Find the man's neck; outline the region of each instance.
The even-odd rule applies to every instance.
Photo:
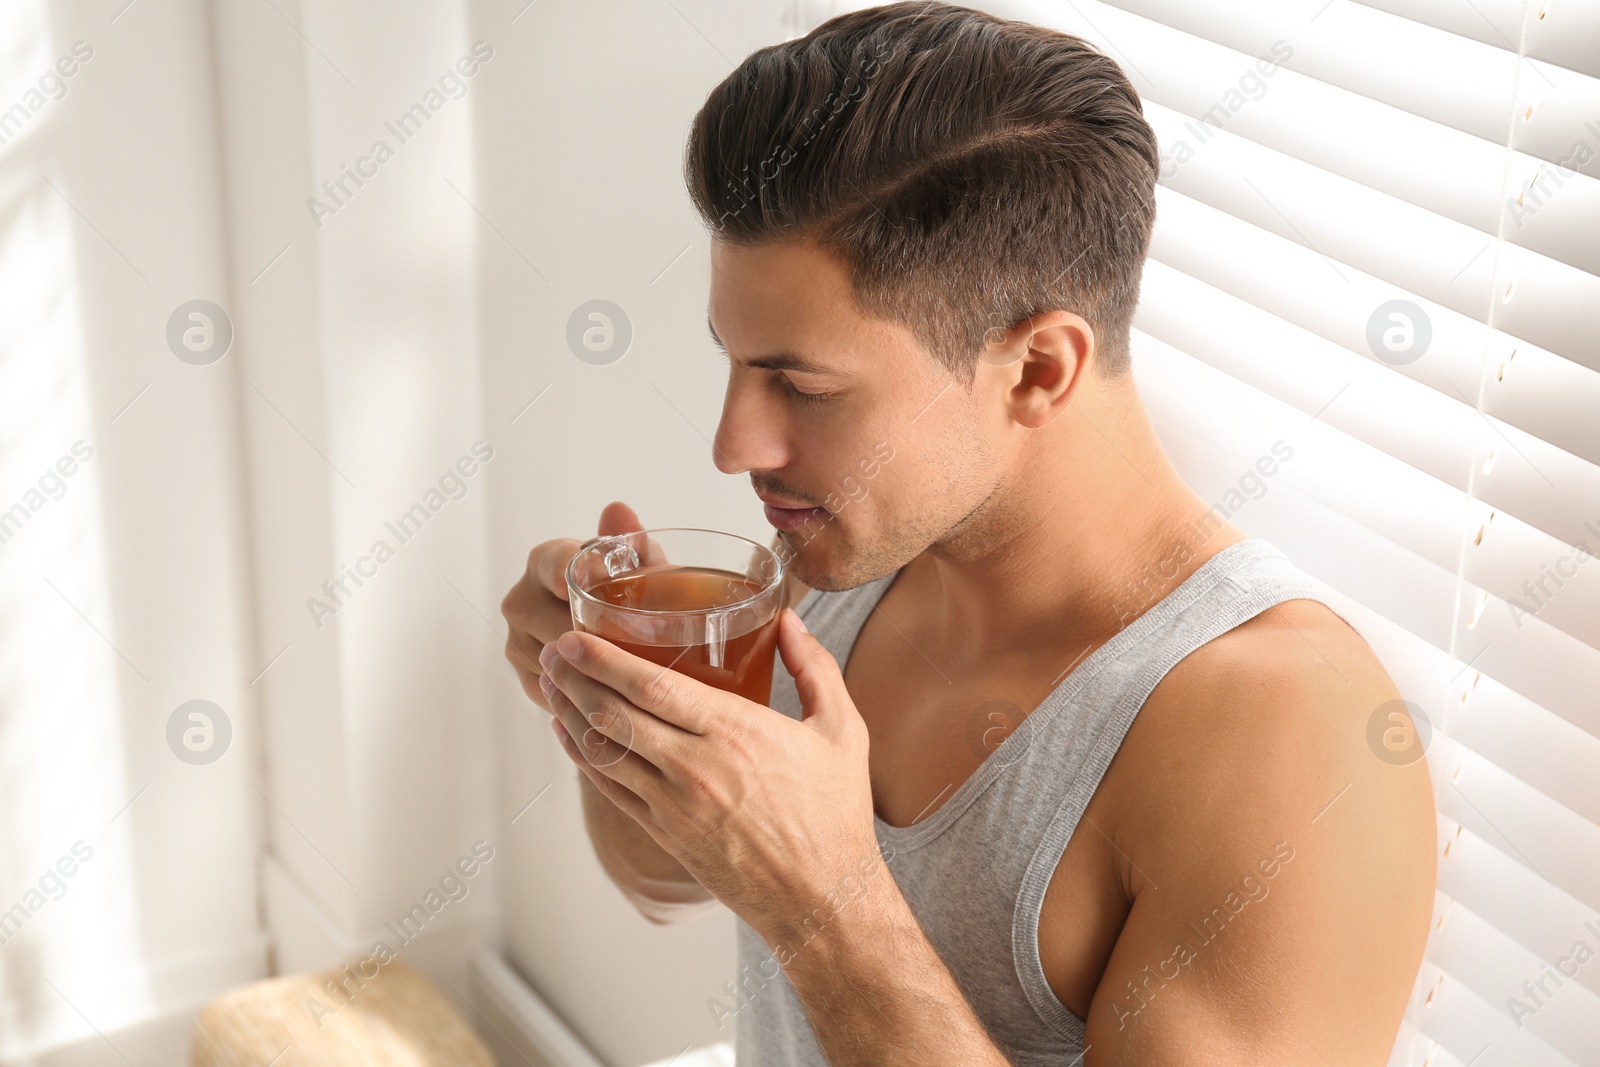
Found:
[[[1080,400],[1046,430],[1034,432],[1012,469],[1019,472],[1018,484],[1001,486],[981,510],[908,565],[935,627],[937,649],[955,662],[973,662],[1067,639],[1098,644],[1170,592],[1212,554],[1245,537],[1240,531],[1207,515],[1209,507],[1182,481],[1161,447],[1143,406],[1130,392]]]

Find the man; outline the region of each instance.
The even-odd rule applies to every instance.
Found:
[[[780,621],[772,713],[570,630],[562,572],[578,540],[541,544],[502,606],[512,630],[506,653],[582,774],[587,825],[604,867],[647,918],[673,923],[725,904],[738,915],[739,969],[731,1002],[740,1065],[1385,1064],[1423,953],[1434,895],[1434,812],[1425,762],[1378,758],[1366,738],[1399,695],[1367,645],[1275,547],[1233,528],[1180,480],[1158,442],[1129,373],[1129,328],[1153,218],[1157,144],[1119,68],[1077,38],[939,3],[910,3],[840,15],[803,38],[757,51],[710,94],[691,131],[685,166],[692,199],[712,228],[710,322],[731,366],[713,457],[724,473],[749,473],[796,585]],[[600,516],[601,535],[642,528],[633,510],[614,502]]]

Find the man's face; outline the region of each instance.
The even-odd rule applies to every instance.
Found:
[[[786,242],[741,249],[713,239],[709,320],[731,361],[727,393],[713,446],[716,465],[727,474],[749,473],[755,491],[784,503],[827,508],[825,514],[798,528],[782,531],[787,565],[810,587],[827,591],[851,588],[887,575],[942,539],[971,516],[1001,482],[995,441],[1007,428],[999,405],[984,405],[984,374],[972,395],[941,367],[903,326],[862,316],[851,297],[847,267],[810,243]]]

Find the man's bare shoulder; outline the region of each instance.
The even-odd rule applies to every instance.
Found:
[[[1331,609],[1317,601],[1299,599],[1277,604],[1195,650],[1169,670],[1146,701],[1128,738],[1132,753],[1154,761],[1174,787],[1186,789],[1204,782],[1206,795],[1232,794],[1232,800],[1251,799],[1304,810],[1308,820],[1348,784],[1360,782],[1375,792],[1414,795],[1417,779],[1426,779],[1425,763],[1416,759],[1409,773],[1392,773],[1402,764],[1372,747],[1369,722],[1401,697],[1367,641]]]
[[[1333,611],[1315,601],[1296,600],[1277,605],[1200,647],[1169,670],[1143,705],[1105,780],[1113,788],[1102,811],[1137,898],[1091,1008],[1090,1031],[1111,1043],[1126,1039],[1134,1018],[1152,1048],[1197,1032],[1259,1032],[1279,1062],[1315,1059],[1302,1045],[1307,1040],[1337,1062],[1375,1059],[1392,1039],[1422,952],[1434,895],[1434,806],[1425,759],[1405,763],[1372,742],[1371,721],[1400,696],[1370,646]],[[1129,1001],[1125,987],[1145,963],[1180,943],[1203,981],[1178,980],[1145,1000]],[[1208,914],[1229,933],[1214,941],[1188,924]],[[1271,893],[1271,903],[1242,905]]]

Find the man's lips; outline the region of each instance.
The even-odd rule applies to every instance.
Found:
[[[794,529],[824,518],[829,514],[825,508],[802,504],[794,505],[787,502],[779,503],[764,494],[756,493],[765,506],[764,510],[769,523],[781,530]]]
[[[757,492],[757,496],[764,504],[780,510],[811,510],[813,506],[803,502],[791,502]]]

